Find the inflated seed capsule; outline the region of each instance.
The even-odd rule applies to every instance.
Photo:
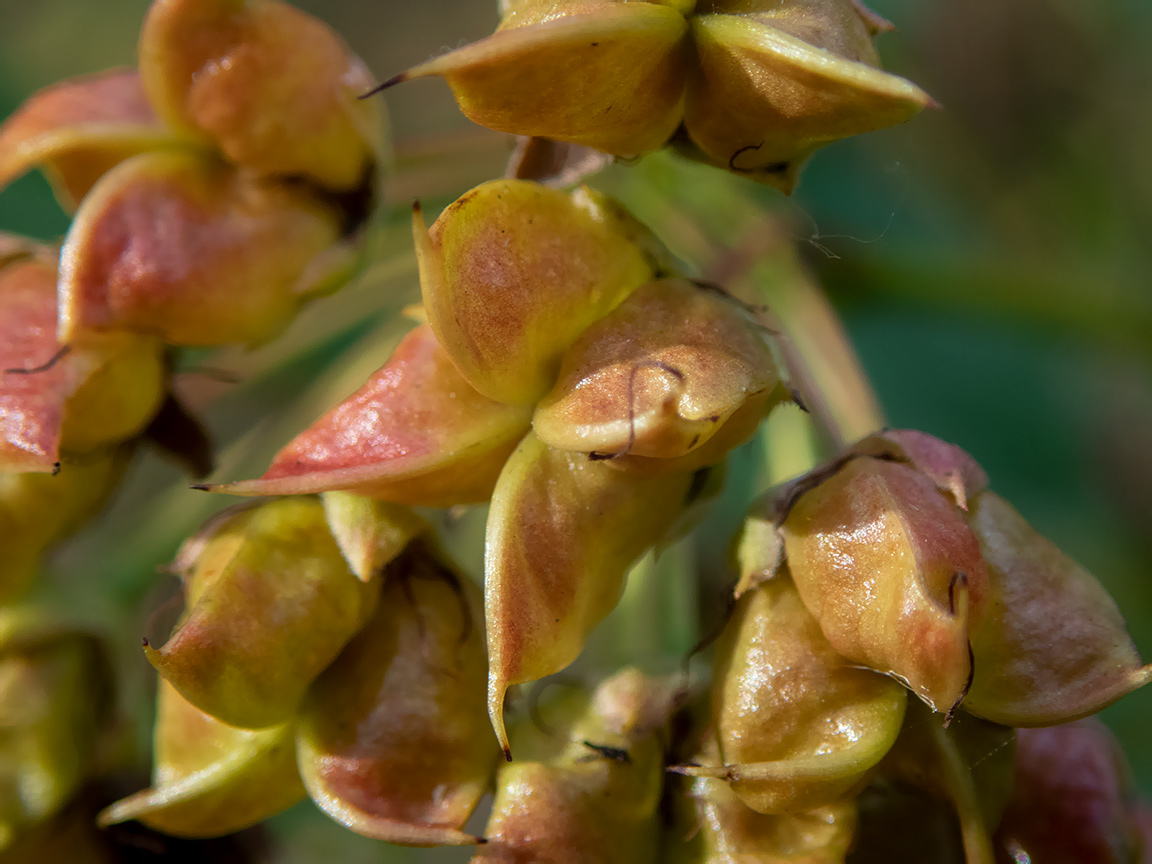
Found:
[[[29,170],[39,167],[45,172],[61,205],[72,212],[99,177],[123,159],[154,148],[176,143],[179,137],[160,123],[147,100],[139,75],[135,70],[114,69],[105,72],[64,81],[33,94],[0,127],[0,190]]]
[[[730,448],[752,433],[773,403],[780,377],[764,334],[737,301],[685,280],[661,280],[641,286],[605,317],[591,325],[565,353],[556,384],[535,408],[533,430],[549,446],[610,457],[612,467],[636,467],[637,457],[666,470],[694,470],[720,460]],[[732,421],[742,428],[736,438],[722,431]],[[708,444],[714,441],[724,444],[724,450]]]
[[[635,669],[625,669],[603,682],[592,696],[567,694],[540,707],[541,727],[516,729],[515,748],[521,759],[502,766],[497,777],[497,792],[485,836],[489,842],[477,852],[472,862],[537,862],[551,864],[580,861],[608,864],[656,864],[659,852],[659,821],[656,815],[663,784],[664,741],[674,693],[667,683],[650,679]]]
[[[743,596],[718,648],[713,694],[713,719],[721,765],[681,766],[677,770],[691,775],[724,778],[747,807],[769,814],[810,810],[832,804],[860,788],[895,741],[903,721],[907,694],[897,681],[851,664],[831,647],[784,571]]]
[[[424,302],[430,324],[463,378],[485,396],[507,403],[534,403],[553,386],[563,354],[588,326],[612,310],[637,287],[651,279],[658,264],[651,255],[652,244],[636,221],[618,206],[587,189],[568,193],[527,181],[505,180],[488,182],[468,192],[444,211],[429,230],[417,210],[414,228]]]
[[[627,571],[648,548],[663,539],[687,504],[694,475],[683,472],[638,476],[615,470],[580,453],[552,448],[529,433],[509,459],[496,486],[488,518],[485,555],[485,606],[489,660],[489,711],[501,745],[508,750],[503,721],[503,703],[508,686],[533,681],[562,670],[579,656],[588,635],[620,600]]]
[[[111,709],[110,674],[106,659],[96,639],[52,622],[30,608],[0,607],[0,726],[5,732],[0,738],[0,853],[26,829],[59,811],[89,777],[97,760],[99,740]]]
[[[988,615],[971,633],[975,670],[972,687],[962,705],[964,710],[999,723],[1018,726],[1044,726],[1067,722],[1093,714],[1152,679],[1152,666],[1143,666],[1115,601],[1091,574],[1040,535],[1003,499],[991,492],[984,492],[971,504],[969,519],[989,571]]]
[[[228,513],[210,523],[203,536],[190,540],[177,559],[176,567],[183,571],[186,611],[166,643],[159,649],[144,645],[149,661],[194,706],[229,725],[257,729],[282,723],[292,716],[311,682],[323,671],[370,616],[379,594],[379,579],[363,582],[354,574],[331,533],[322,503],[316,498],[287,498]]]
[[[212,155],[188,149],[146,152],[121,163],[101,178],[81,204],[61,252],[59,339],[70,344],[84,344],[109,331],[133,331],[161,337],[165,342],[184,345],[263,342],[280,332],[305,300],[337,285],[353,262],[351,249],[340,243],[343,215],[309,187],[259,178],[224,163]]]
[[[464,113],[475,122],[497,130],[582,144],[624,157],[660,148],[682,127],[679,146],[693,156],[790,191],[801,163],[819,146],[837,139],[903,122],[933,101],[911,82],[881,71],[871,37],[890,26],[854,0],[673,0],[621,3],[608,0],[527,0],[505,3],[500,26],[496,34],[412,68],[388,83],[424,76],[445,77]]]
[[[164,399],[166,373],[161,344],[154,337],[124,333],[99,337],[82,346],[59,345],[57,331],[57,275],[55,266],[32,256],[0,265],[0,471],[57,471],[62,452],[85,453],[120,443],[144,430]]]
[[[478,589],[425,541],[417,541],[387,567],[382,595],[375,615],[312,686],[299,712],[297,742],[301,774],[314,801],[327,814],[357,833],[395,843],[416,845],[471,844],[479,840],[462,829],[490,783],[499,752],[488,722],[485,699],[486,661]]]
[[[295,804],[306,795],[297,771],[292,723],[287,723],[260,730],[239,729],[225,724],[189,704],[168,681],[160,682],[154,737],[153,786],[110,805],[99,815],[99,824],[106,826],[134,819],[164,833],[180,837],[218,837],[249,827]]]
[[[383,154],[381,108],[355,99],[371,82],[370,74],[337,34],[319,20],[278,0],[157,0],[151,6],[139,40],[141,80],[155,111],[172,130],[208,141],[229,160],[260,176],[303,176],[332,191],[348,191],[358,186]]]
[[[929,476],[902,462],[865,456],[852,456],[795,483],[780,528],[789,567],[805,605],[809,608],[833,647],[850,660],[896,677],[936,711],[951,712],[969,690],[973,672],[968,636],[986,610],[988,573],[980,548],[959,507]]]

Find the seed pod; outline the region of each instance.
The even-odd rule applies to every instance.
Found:
[[[185,579],[186,612],[165,645],[158,650],[144,645],[149,661],[195,707],[232,726],[259,728],[283,723],[291,717],[311,682],[336,656],[372,613],[378,592],[378,582],[362,583],[351,571],[329,530],[322,504],[317,499],[289,497],[229,514],[210,525],[207,537],[196,540],[177,558],[177,566],[189,566]]]
[[[58,474],[0,472],[0,574],[0,602],[10,601],[22,595],[36,574],[42,554],[55,542],[73,531],[98,509],[119,480],[130,454],[129,446],[108,453],[95,455],[81,462],[62,465]]]
[[[163,399],[166,373],[160,344],[154,338],[123,334],[102,337],[85,346],[61,349],[57,341],[56,271],[53,266],[30,257],[0,267],[0,468],[9,471],[56,471],[63,450],[84,453],[122,441],[139,433],[148,423]]]
[[[663,783],[663,733],[671,710],[673,691],[665,684],[647,679],[635,669],[625,669],[602,683],[591,699],[565,699],[547,714],[549,726],[556,734],[550,738],[535,729],[517,737],[517,752],[530,753],[535,761],[517,761],[500,767],[496,795],[486,834],[489,844],[479,849],[472,862],[548,862],[596,861],[605,864],[655,864],[659,852],[657,810]]]
[[[369,74],[336,33],[320,21],[284,3],[259,0],[155,0],[141,32],[139,53],[142,79],[154,109],[170,127],[205,137],[229,159],[260,175],[305,176],[334,191],[348,191],[359,185],[380,151],[380,107],[357,101],[356,96],[372,84]]]
[[[110,678],[107,662],[95,638],[54,625],[26,609],[0,608],[0,727],[5,731],[0,740],[0,853],[25,829],[59,811],[87,780],[96,760],[99,735],[110,711]]]
[[[341,230],[339,214],[306,189],[253,179],[199,153],[158,152],[141,155],[120,164],[96,185],[77,214],[63,247],[60,286],[61,341],[77,344],[96,330],[131,330],[160,336],[168,343],[183,345],[213,345],[233,342],[258,343],[276,334],[288,323],[304,299],[325,288],[347,261],[330,259]]]
[[[980,622],[986,603],[988,572],[975,537],[962,519],[962,512],[927,476],[904,464],[864,457],[851,458],[813,488],[799,494],[781,527],[789,566],[804,602],[814,615],[833,648],[851,660],[897,677],[936,711],[951,711],[963,698],[972,680],[969,630]]]
[[[724,780],[699,776],[675,791],[674,803],[677,820],[665,838],[665,860],[676,864],[842,864],[853,840],[857,819],[854,801],[840,802],[809,811],[770,815],[758,813],[747,806]],[[704,764],[719,764],[718,756],[693,760]]]
[[[408,70],[396,80],[430,76],[445,77],[465,115],[475,123],[500,131],[574,142],[625,157],[657,149],[667,141],[681,121],[690,52],[687,23],[680,12],[664,3],[619,3],[603,0],[563,0],[559,2],[511,3],[496,34]]]
[[[1096,579],[1037,533],[1008,503],[989,491],[976,498],[970,521],[989,569],[989,611],[985,621],[972,633],[975,675],[963,708],[974,714],[1009,726],[1038,726],[1067,722],[1096,712],[1152,679],[1152,667],[1143,667],[1116,604]]]
[[[120,161],[147,150],[174,143],[177,137],[159,123],[147,101],[139,76],[134,70],[117,69],[58,83],[34,94],[0,126],[0,190],[33,167],[41,167],[51,183],[59,201],[66,210],[73,210],[100,176]]]
[[[1145,860],[1148,850],[1142,846],[1138,822],[1140,810],[1127,761],[1109,730],[1097,721],[1090,720],[1049,728],[1019,730],[1015,762],[1015,786],[1009,807],[996,837],[997,845],[1008,860],[1042,862],[1046,864],[1080,864],[1084,862],[1115,864]]]
[[[690,80],[685,112],[685,127],[691,140],[707,160],[790,192],[801,163],[817,148],[833,140],[902,123],[934,101],[913,83],[880,70],[867,19],[852,0],[796,0],[756,3],[721,0],[710,5],[715,14],[699,14],[691,21],[700,73]]]
[[[633,242],[637,227],[616,208],[605,207],[589,193],[570,194],[525,181],[504,180],[482,184],[448,207],[427,232],[418,210],[413,221],[424,302],[430,323],[463,378],[484,395],[506,403],[532,403],[544,395],[553,384],[564,352],[590,324],[604,316],[654,273],[647,253]]]
[[[428,528],[427,523],[405,508],[344,492],[326,492],[321,497],[329,529],[340,548],[350,568],[363,582],[367,582],[402,551],[412,539]]]
[[[489,784],[498,754],[487,720],[485,701],[486,656],[476,587],[422,543],[417,543],[387,567],[382,596],[375,615],[314,684],[301,708],[298,748],[302,776],[314,801],[329,815],[356,833],[405,845],[468,844],[479,840],[461,830]]]
[[[899,683],[869,670],[853,667],[829,645],[787,575],[781,575],[743,596],[719,646],[713,694],[714,721],[723,768],[687,767],[680,770],[695,776],[717,776],[728,781],[745,805],[761,813],[798,812],[826,806],[858,789],[896,740],[904,716],[906,693]]]
[[[485,606],[489,659],[489,713],[504,751],[508,748],[502,716],[505,691],[509,685],[535,680],[563,669],[578,657],[588,633],[616,606],[623,589],[625,575],[633,563],[668,531],[683,508],[691,486],[691,474],[661,474],[642,478],[615,471],[580,454],[550,448],[530,433],[511,456],[498,481],[488,518],[485,563]]]
[[[500,404],[477,393],[459,374],[427,324],[406,335],[388,362],[359,391],[335,407],[282,450],[262,478],[219,487],[220,491],[242,495],[292,494],[344,489],[374,498],[413,505],[444,506],[488,500],[506,459],[529,428],[530,408]]]
[[[735,302],[682,280],[663,280],[640,287],[607,316],[590,326],[565,354],[556,386],[539,404],[533,417],[533,430],[545,443],[558,448],[613,456],[630,455],[673,460],[693,452],[708,442],[737,411],[755,401],[766,414],[767,398],[780,380],[765,338]]]
[[[108,806],[97,818],[103,827],[134,819],[164,833],[179,837],[218,837],[249,827],[293,805],[306,794],[297,772],[292,724],[283,724],[266,729],[248,730],[230,727],[190,705],[167,681],[160,681],[154,739],[153,786]]]

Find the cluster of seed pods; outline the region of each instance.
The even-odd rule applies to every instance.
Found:
[[[710,685],[626,668],[586,686],[558,688],[506,724],[505,705],[524,686],[567,669],[620,598],[633,564],[693,528],[694,505],[718,480],[725,458],[795,393],[760,310],[699,279],[621,205],[589,187],[566,189],[510,178],[476,186],[427,224],[418,204],[412,221],[422,300],[414,325],[379,372],[284,447],[262,477],[199,488],[260,499],[221,511],[184,545],[171,569],[182,577],[184,612],[167,641],[143,649],[160,676],[152,785],[105,808],[100,825],[136,820],[173,837],[219,837],[258,823],[308,796],[334,820],[365,836],[408,846],[475,845],[475,861],[701,862],[856,861],[1135,860],[1146,821],[1106,732],[1083,720],[1149,679],[1109,594],[990,490],[983,470],[961,449],[914,430],[877,431],[753,503],[735,549],[733,607],[715,647]],[[24,591],[44,550],[100,505],[138,438],[181,411],[168,382],[173,347],[262,342],[277,335],[305,299],[335,288],[353,271],[386,156],[369,75],[328,28],[277,0],[156,0],[141,32],[139,72],[116,71],[40,92],[0,128],[0,184],[40,164],[76,217],[59,253],[15,238],[0,241],[0,468],[0,598]],[[915,85],[880,70],[872,38],[890,25],[852,0],[503,0],[498,33],[392,78],[445,77],[467,116],[492,128],[631,156],[666,147],[789,191],[805,158],[827,141],[901,122],[933,101]],[[51,816],[91,771],[93,740],[108,710],[92,641],[0,607],[0,689],[5,707],[38,687],[49,696],[11,719],[13,747],[0,746],[0,850],[26,825]],[[419,508],[443,508],[488,503],[482,590],[449,558]],[[16,810],[7,790],[40,778],[44,794]],[[473,821],[483,796],[495,789],[486,828]],[[1042,827],[1073,812],[1060,833]]]

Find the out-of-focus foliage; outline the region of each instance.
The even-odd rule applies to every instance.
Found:
[[[900,24],[900,33],[878,41],[886,69],[915,79],[944,106],[900,127],[829,146],[813,159],[792,198],[664,156],[649,157],[630,172],[611,168],[596,184],[618,196],[681,255],[700,264],[714,244],[753,250],[760,238],[749,234],[749,199],[783,214],[808,263],[832,293],[894,425],[920,428],[962,445],[988,470],[994,485],[1037,529],[1099,576],[1124,611],[1138,647],[1152,655],[1152,447],[1152,244],[1152,61],[1152,6],[1140,0],[968,0],[874,0],[875,10]],[[358,283],[307,310],[280,339],[253,352],[225,351],[188,363],[176,379],[181,395],[204,412],[221,450],[217,477],[256,476],[280,447],[383,363],[408,325],[394,314],[418,293],[405,205],[418,195],[430,217],[464,190],[503,171],[508,142],[463,120],[441,81],[414,81],[387,94],[399,160],[376,262]],[[137,723],[141,771],[146,768],[154,676],[138,652],[140,635],[162,639],[175,614],[144,618],[176,591],[154,573],[210,511],[229,502],[189,492],[175,469],[151,459],[135,465],[109,512],[53,560],[39,595],[77,613],[113,638],[124,706]],[[0,0],[0,117],[36,89],[65,77],[133,62],[136,36],[148,0],[42,0],[33,4]],[[495,0],[302,0],[296,4],[332,23],[380,79],[490,32],[498,19]],[[349,834],[303,805],[271,822],[281,861],[302,864],[320,855],[350,862],[381,861],[379,844]],[[0,193],[0,229],[58,238],[68,225],[41,176],[33,174]],[[1152,793],[1152,743],[1144,731],[1152,690],[1135,693],[1102,716],[1120,736],[1144,795]],[[722,513],[709,523],[716,537],[697,551],[702,557],[721,553],[740,516]],[[389,850],[387,861],[453,860],[453,853]],[[476,544],[483,513],[454,525],[455,534]],[[643,577],[626,596],[620,614],[645,601]],[[644,647],[643,633],[628,633],[630,651]],[[749,473],[731,469],[730,484]],[[741,466],[759,457],[746,449]]]

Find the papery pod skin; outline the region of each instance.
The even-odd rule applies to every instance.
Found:
[[[962,511],[927,477],[909,466],[890,461],[861,457],[851,458],[796,499],[781,526],[789,566],[800,593],[833,647],[847,658],[898,678],[935,711],[949,712],[961,701],[972,680],[969,631],[980,622],[986,603],[988,573],[975,537],[961,518]]]
[[[0,738],[0,853],[26,828],[60,810],[87,779],[95,763],[100,733],[110,706],[110,677],[107,663],[96,641],[88,636],[67,631],[37,619],[26,610],[9,607],[0,611],[0,726],[5,732]]]
[[[529,181],[499,180],[478,186],[447,208],[427,231],[417,210],[414,229],[425,309],[435,333],[464,379],[487,397],[509,403],[534,403],[553,385],[563,354],[590,324],[607,314],[636,288],[653,277],[653,263],[643,249],[634,244],[635,226],[588,194],[561,192]]]
[[[681,122],[690,53],[687,23],[679,10],[658,3],[576,2],[518,4],[507,11],[496,34],[415,67],[393,81],[430,76],[445,77],[465,115],[475,123],[500,131],[573,142],[622,156],[635,155],[660,148]]]
[[[426,522],[404,507],[345,492],[325,492],[321,497],[329,529],[340,548],[353,573],[366,583],[404,550],[410,541],[429,528]]]
[[[38,568],[41,557],[50,546],[73,531],[98,509],[119,480],[131,449],[126,447],[112,452],[93,456],[80,462],[64,464],[57,474],[0,472],[0,576],[0,603],[20,596],[32,581]]]
[[[71,212],[104,172],[124,159],[150,149],[175,143],[178,139],[157,121],[143,91],[138,73],[132,70],[117,69],[58,83],[34,94],[0,126],[0,190],[33,167],[41,167],[47,175],[62,206]]]
[[[542,732],[530,729],[523,743],[517,735],[516,750],[536,758],[532,761],[516,761],[500,767],[493,810],[485,834],[488,841],[471,860],[477,862],[535,862],[543,864],[583,861],[610,864],[656,864],[659,849],[657,811],[663,783],[663,735],[671,709],[672,691],[666,684],[647,679],[635,669],[623,670],[601,684],[591,699],[564,699],[558,709],[547,713],[554,736],[541,742]]]
[[[61,255],[60,294],[60,341],[80,344],[95,331],[127,330],[160,336],[168,343],[182,345],[255,344],[274,336],[290,321],[305,298],[325,288],[346,261],[335,254],[342,227],[337,212],[305,189],[256,179],[205,155],[191,152],[156,152],[133,157],[104,176],[84,201],[67,236]]]
[[[538,405],[533,418],[533,430],[549,446],[607,456],[624,455],[663,458],[680,458],[704,444],[745,404],[772,391],[781,380],[764,336],[736,302],[683,280],[662,280],[640,287],[604,318],[591,325],[564,355],[557,383]]]
[[[1115,864],[1148,860],[1139,825],[1140,810],[1126,758],[1110,732],[1096,720],[1089,720],[1048,728],[1019,730],[1015,764],[1015,790],[996,838],[999,861],[1032,861],[1038,864]]]
[[[226,725],[189,704],[168,681],[160,681],[154,739],[153,786],[109,806],[99,815],[99,824],[104,827],[133,819],[171,836],[195,838],[223,836],[255,824],[295,804],[306,795],[297,771],[292,724],[284,724],[260,730],[245,730]]]
[[[485,559],[485,607],[489,660],[489,710],[501,747],[508,748],[502,716],[505,691],[510,685],[532,681],[562,670],[578,656],[590,631],[617,605],[628,569],[648,548],[663,538],[687,502],[692,479],[691,474],[663,474],[643,478],[615,471],[581,454],[550,448],[530,433],[510,457],[496,486],[488,518]]]
[[[839,802],[809,811],[772,815],[761,814],[747,806],[723,779],[697,777],[681,781],[673,788],[678,819],[665,837],[665,859],[672,864],[842,864],[853,839],[857,818],[853,801]],[[706,764],[719,762],[703,758],[698,761]]]
[[[913,703],[909,709],[901,735],[881,769],[884,776],[924,792],[946,803],[956,816],[968,864],[992,864],[994,856],[990,838],[1006,807],[1013,788],[1014,730],[957,712],[945,729],[923,704]]]
[[[902,725],[907,696],[899,683],[874,672],[853,666],[830,646],[787,575],[780,575],[743,596],[718,648],[713,693],[714,723],[724,768],[703,771],[727,780],[744,803],[761,814],[803,811],[829,805],[858,789],[894,743]]]
[[[315,803],[331,817],[361,835],[407,845],[473,844],[481,841],[461,830],[490,783],[499,753],[488,722],[485,697],[487,668],[478,589],[419,540],[387,567],[377,613],[313,685],[299,713],[298,751],[302,776]]]
[[[156,0],[149,11],[140,38],[140,68],[144,85],[157,112],[171,127],[203,136],[231,160],[260,175],[307,176],[326,188],[344,192],[361,184],[380,147],[380,107],[355,98],[372,84],[369,74],[336,33],[320,21],[287,4],[268,0]]]
[[[988,615],[971,639],[976,668],[972,687],[963,704],[964,710],[1007,726],[1044,726],[1070,721],[1095,713],[1152,679],[1152,667],[1143,667],[1118,607],[1103,586],[1087,571],[1038,534],[1007,502],[989,491],[976,498],[970,521],[989,569]]]
[[[969,501],[988,487],[988,478],[982,467],[963,449],[926,433],[915,430],[888,429],[859,441],[851,447],[850,452],[856,454],[891,459],[905,463],[930,477],[940,490],[950,495],[958,507],[967,511]]]
[[[278,453],[263,478],[218,487],[220,491],[241,495],[295,494],[334,490],[350,491],[372,498],[412,505],[443,506],[480,502],[489,499],[504,462],[530,427],[529,407],[505,405],[482,396],[461,378],[429,326],[421,325],[404,338],[388,362],[359,391],[335,407]]]
[[[54,471],[61,458],[61,450],[85,452],[130,438],[145,428],[164,398],[166,371],[160,344],[154,338],[120,334],[102,337],[83,347],[61,349],[57,341],[57,275],[54,265],[29,257],[0,267],[0,435],[0,471]]]
[[[715,11],[741,14],[698,14],[691,22],[700,71],[689,83],[684,125],[693,144],[713,163],[790,192],[800,164],[818,147],[840,138],[899,124],[934,102],[915,84],[880,70],[865,21],[848,0],[792,0],[764,11],[751,11],[762,4],[714,3]]]
[[[312,498],[290,498],[272,501],[231,515],[202,546],[185,578],[186,611],[167,642],[159,650],[144,645],[149,661],[192,705],[226,723],[246,728],[263,728],[288,721],[313,680],[330,663],[371,614],[378,592],[378,582],[363,583],[352,573],[329,529],[321,502]]]

